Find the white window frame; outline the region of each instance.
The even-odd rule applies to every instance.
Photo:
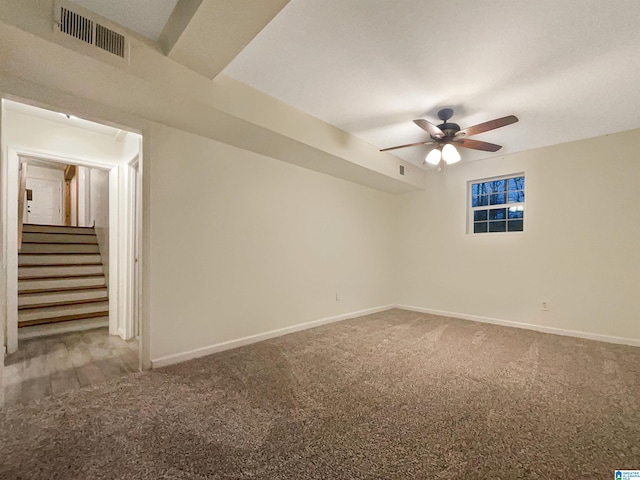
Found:
[[[506,208],[521,208],[525,213],[527,210],[526,206],[527,196],[527,181],[525,172],[519,172],[505,175],[469,180],[467,184],[467,235],[478,235],[482,236],[491,235],[522,234],[526,229],[526,222],[529,215],[523,214],[523,231],[490,232],[474,232],[474,212],[481,210],[488,210]],[[509,203],[507,198],[507,203],[495,205],[489,205],[473,207],[472,202],[473,195],[472,192],[472,185],[487,182],[512,179],[513,178],[524,177],[524,201],[516,203]],[[505,220],[508,222],[508,218]]]

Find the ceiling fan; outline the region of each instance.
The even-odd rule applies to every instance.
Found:
[[[467,138],[467,137],[509,125],[518,121],[517,116],[511,115],[478,124],[462,130],[458,124],[448,121],[453,115],[453,109],[445,108],[438,111],[438,117],[443,123],[437,126],[424,119],[413,120],[415,124],[430,134],[430,140],[381,149],[381,152],[420,145],[436,145],[425,158],[425,163],[439,166],[442,171],[448,164],[456,163],[462,159],[455,146],[472,149],[493,152],[498,151],[502,146],[487,142]]]

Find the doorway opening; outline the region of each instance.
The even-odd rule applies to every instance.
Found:
[[[140,364],[139,331],[139,301],[140,271],[138,267],[141,221],[140,170],[142,137],[135,133],[12,101],[2,100],[3,202],[4,257],[6,261],[6,351],[3,392],[5,403],[22,402],[84,386],[139,370]]]

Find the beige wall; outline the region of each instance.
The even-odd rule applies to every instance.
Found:
[[[156,127],[151,134],[151,273],[151,359],[157,358],[302,323],[392,303],[391,284],[393,240],[391,195],[167,127]]]
[[[428,179],[428,191],[397,197],[399,244],[397,250],[402,253],[397,264],[399,280],[395,298],[399,304],[598,334],[640,339],[640,303],[637,298],[640,287],[640,169],[639,164],[640,130],[564,144],[452,167],[445,177],[435,173]],[[509,234],[466,235],[466,190],[467,180],[520,172],[526,172],[526,232]],[[544,299],[550,302],[550,311],[541,312],[540,304]]]

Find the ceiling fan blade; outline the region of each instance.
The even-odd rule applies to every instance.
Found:
[[[518,118],[514,115],[511,115],[496,119],[472,126],[462,130],[458,133],[468,136],[474,135],[495,129],[512,124],[518,122]]]
[[[397,149],[414,146],[421,145],[426,145],[434,143],[435,142],[430,141],[427,141],[423,142],[419,142],[408,144],[381,149],[380,151],[383,152],[392,150]]]
[[[465,138],[455,139],[453,142],[462,147],[472,149],[493,152],[500,150],[502,146],[496,144]]]
[[[440,138],[444,137],[444,133],[441,129],[424,119],[413,120],[415,124],[427,132],[433,137]]]

